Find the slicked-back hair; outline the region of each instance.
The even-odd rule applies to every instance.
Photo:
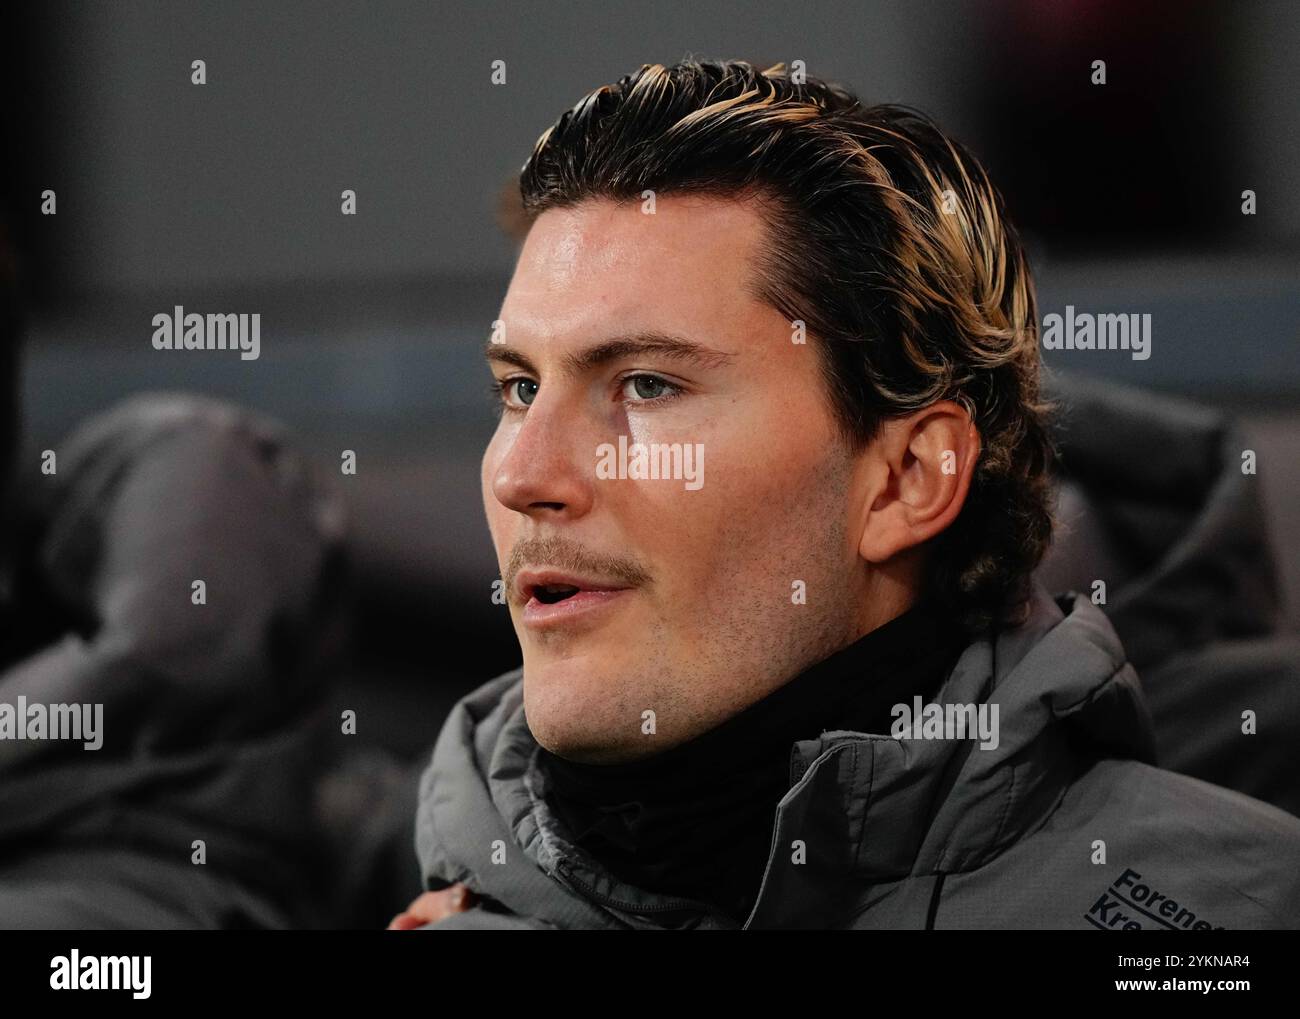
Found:
[[[541,135],[520,174],[521,230],[547,209],[599,199],[639,203],[645,191],[753,200],[769,228],[753,284],[757,296],[806,329],[817,350],[840,435],[856,451],[874,438],[882,422],[948,399],[965,406],[980,434],[981,448],[967,500],[955,522],[930,542],[925,588],[972,634],[1021,618],[1031,574],[1048,546],[1052,528],[1049,473],[1054,459],[1045,403],[1040,400],[1036,297],[1027,262],[1001,198],[974,157],[919,111],[890,104],[866,106],[840,85],[812,78],[795,83],[781,63],[761,72],[748,62],[687,60],[668,68],[655,63],[589,93]]]

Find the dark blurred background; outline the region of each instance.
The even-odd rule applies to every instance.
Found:
[[[1295,170],[1300,144],[1300,14],[1294,3],[1173,3],[1109,0],[714,4],[695,0],[639,6],[606,3],[42,3],[7,12],[3,33],[6,242],[24,309],[22,478],[35,478],[36,451],[53,446],[78,422],[134,392],[161,389],[207,393],[263,411],[289,425],[303,451],[338,479],[350,504],[360,606],[356,648],[341,696],[367,720],[358,734],[413,762],[429,751],[447,706],[463,692],[519,662],[508,613],[489,599],[497,568],[482,515],[477,465],[493,425],[480,350],[511,274],[514,247],[495,222],[500,189],[520,167],[540,132],[585,93],[648,62],[670,63],[687,55],[805,63],[809,74],[841,81],[868,101],[902,102],[926,110],[984,159],[1028,245],[1038,279],[1040,309],[1151,313],[1152,357],[1139,362],[1118,351],[1047,354],[1048,364],[1191,397],[1237,413],[1258,457],[1293,630],[1300,582],[1300,407],[1300,185]],[[174,356],[151,349],[151,316],[180,303],[188,310],[260,312],[262,353],[255,362],[217,351]],[[338,476],[339,450],[358,451],[358,476]],[[57,191],[57,216],[40,215],[40,192]],[[342,189],[356,190],[358,215],[340,215]],[[206,60],[207,85],[190,84],[192,60]],[[1091,84],[1093,60],[1106,61],[1106,85]],[[1256,192],[1257,214],[1241,214],[1243,190]],[[491,83],[494,60],[506,62],[506,84]]]

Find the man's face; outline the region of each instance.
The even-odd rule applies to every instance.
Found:
[[[523,657],[525,713],[536,740],[553,752],[576,760],[611,762],[650,755],[702,734],[859,635],[866,568],[857,551],[865,507],[855,498],[857,461],[839,444],[814,341],[798,342],[791,322],[751,293],[755,256],[772,240],[753,205],[710,198],[664,196],[650,215],[638,204],[595,201],[542,213],[527,236],[500,314],[504,329],[487,348],[495,377],[504,384],[505,410],[481,464],[485,508]],[[648,452],[678,449],[669,477],[635,477],[637,443]],[[645,342],[647,337],[679,341],[697,350]]]

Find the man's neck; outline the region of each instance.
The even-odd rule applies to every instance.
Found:
[[[539,763],[548,777],[549,799],[572,838],[615,875],[639,887],[708,902],[739,918],[756,895],[768,851],[776,804],[790,787],[789,761],[792,744],[833,729],[887,733],[893,705],[933,694],[951,669],[961,645],[954,628],[928,606],[916,606],[803,671],[765,697],[701,736],[651,757],[614,764],[591,764],[566,760],[541,749]]]

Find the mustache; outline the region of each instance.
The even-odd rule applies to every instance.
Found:
[[[576,542],[556,536],[541,538],[525,538],[516,543],[512,549],[504,578],[506,589],[513,590],[517,573],[528,566],[542,565],[583,574],[591,574],[623,583],[630,587],[645,584],[651,579],[650,574],[636,560],[591,551]]]

